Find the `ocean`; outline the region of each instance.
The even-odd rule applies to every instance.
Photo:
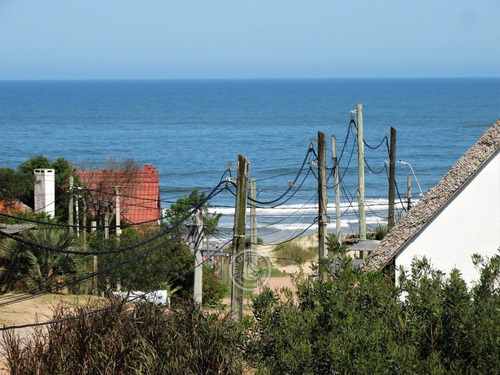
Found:
[[[257,180],[258,201],[272,201],[284,193],[295,179],[304,161],[306,165],[287,195],[274,205],[258,205],[258,235],[267,242],[277,243],[314,230],[317,211],[317,166],[308,150],[312,141],[314,148],[318,131],[324,132],[328,139],[327,167],[331,167],[330,135],[337,136],[337,154],[344,150],[340,164],[341,184],[342,232],[357,232],[357,156],[354,142],[355,129],[348,124],[357,103],[363,103],[364,141],[376,150],[365,146],[365,171],[368,224],[370,228],[386,224],[388,187],[386,171],[387,150],[384,138],[391,126],[397,128],[397,158],[410,164],[424,193],[436,184],[453,165],[500,116],[500,78],[463,78],[459,79],[358,79],[290,80],[42,81],[0,81],[0,126],[2,137],[0,166],[15,167],[33,155],[42,154],[54,160],[62,157],[78,166],[94,168],[105,165],[106,158],[112,157],[118,160],[133,159],[138,163],[155,165],[160,174],[162,205],[165,209],[179,197],[190,193],[193,188],[208,192],[217,185],[232,162],[231,173],[235,178],[237,154],[243,154],[250,162],[250,177]],[[226,189],[211,200],[212,210],[225,214],[220,223],[221,240],[231,234],[234,195]],[[418,200],[419,193],[415,178],[408,165],[397,164],[398,215],[404,214],[407,175],[412,177],[413,196]],[[330,231],[335,227],[333,179],[328,180]]]

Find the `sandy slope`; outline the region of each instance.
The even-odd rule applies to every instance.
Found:
[[[305,275],[309,274],[313,272],[311,266],[313,262],[317,262],[317,258],[313,259],[312,261],[308,262],[301,266],[292,264],[287,266],[281,266],[274,262],[275,254],[273,251],[275,246],[267,245],[261,245],[256,249],[270,258],[273,263],[274,268],[278,269],[289,275],[293,275],[298,274],[302,271]],[[318,246],[318,240],[316,234],[312,234],[312,235],[301,237],[293,241],[305,248],[311,247]]]

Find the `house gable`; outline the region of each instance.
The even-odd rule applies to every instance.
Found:
[[[396,276],[398,276],[399,266],[409,268],[414,258],[427,257],[435,267],[449,274],[452,269],[456,268],[460,270],[464,279],[468,281],[476,280],[479,275],[471,260],[471,255],[477,253],[486,256],[494,256],[500,246],[500,154],[498,150],[493,157],[463,186],[457,194],[440,209],[438,213],[422,227],[420,231],[401,247],[395,256]]]
[[[472,146],[434,188],[429,191],[410,212],[400,219],[370,256],[368,260],[367,269],[382,269],[392,262],[395,257],[399,257],[400,263],[403,261],[402,254],[412,243],[416,243],[419,236],[436,222],[437,217],[450,208],[463,207],[462,198],[458,198],[462,192],[469,191],[462,196],[467,197],[477,183],[482,184],[486,190],[488,185],[496,191],[500,190],[500,179],[492,173],[485,184],[482,177],[476,180],[479,175],[487,176],[491,169],[495,170],[499,168],[498,154],[500,147],[500,121],[497,121],[491,128],[486,131],[476,144]],[[455,221],[446,226],[446,232],[449,236],[454,238],[468,234],[469,229],[458,231],[454,224],[468,217],[476,223],[484,222],[490,219],[480,205],[474,205],[476,194],[494,194],[489,197],[487,206],[494,212],[500,212],[500,195],[496,193],[479,193],[475,192],[471,204],[476,207],[467,210],[467,214],[461,214],[455,213]],[[425,255],[431,259],[437,268],[440,268],[431,252],[427,249]],[[480,249],[469,248],[466,261],[470,263],[470,255]],[[487,236],[494,241],[498,229]],[[432,236],[444,236],[443,232]],[[455,252],[454,257],[460,255]],[[448,215],[445,215],[439,222]],[[478,238],[475,234],[473,238]],[[500,242],[496,246],[500,246]]]

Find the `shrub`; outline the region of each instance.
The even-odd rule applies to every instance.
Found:
[[[221,283],[216,275],[215,276],[214,270],[209,267],[203,266],[203,277],[202,281],[203,303],[205,305],[212,306],[218,304],[222,299],[228,293],[229,287],[225,284]]]
[[[500,260],[497,256],[484,265],[478,285],[469,290],[456,269],[446,279],[425,260],[415,261],[409,274],[402,273],[399,287],[394,286],[390,279],[379,272],[365,272],[345,266],[338,269],[336,274],[323,283],[311,278],[298,281],[296,295],[280,295],[268,289],[254,299],[254,318],[245,340],[245,359],[257,369],[257,374],[330,374],[341,373],[366,374],[383,373],[442,374],[475,373],[483,374],[496,373],[500,365],[500,289]]]

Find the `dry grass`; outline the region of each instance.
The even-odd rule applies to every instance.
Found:
[[[37,319],[40,321],[49,320],[53,314],[55,306],[62,302],[70,306],[81,306],[86,304],[90,300],[95,300],[100,298],[86,295],[82,296],[74,295],[48,294],[35,297],[29,294],[19,293],[9,293],[0,297],[0,305],[9,302],[17,302],[0,307],[0,325],[4,326],[19,325],[33,323]],[[30,299],[21,300],[26,297]]]

